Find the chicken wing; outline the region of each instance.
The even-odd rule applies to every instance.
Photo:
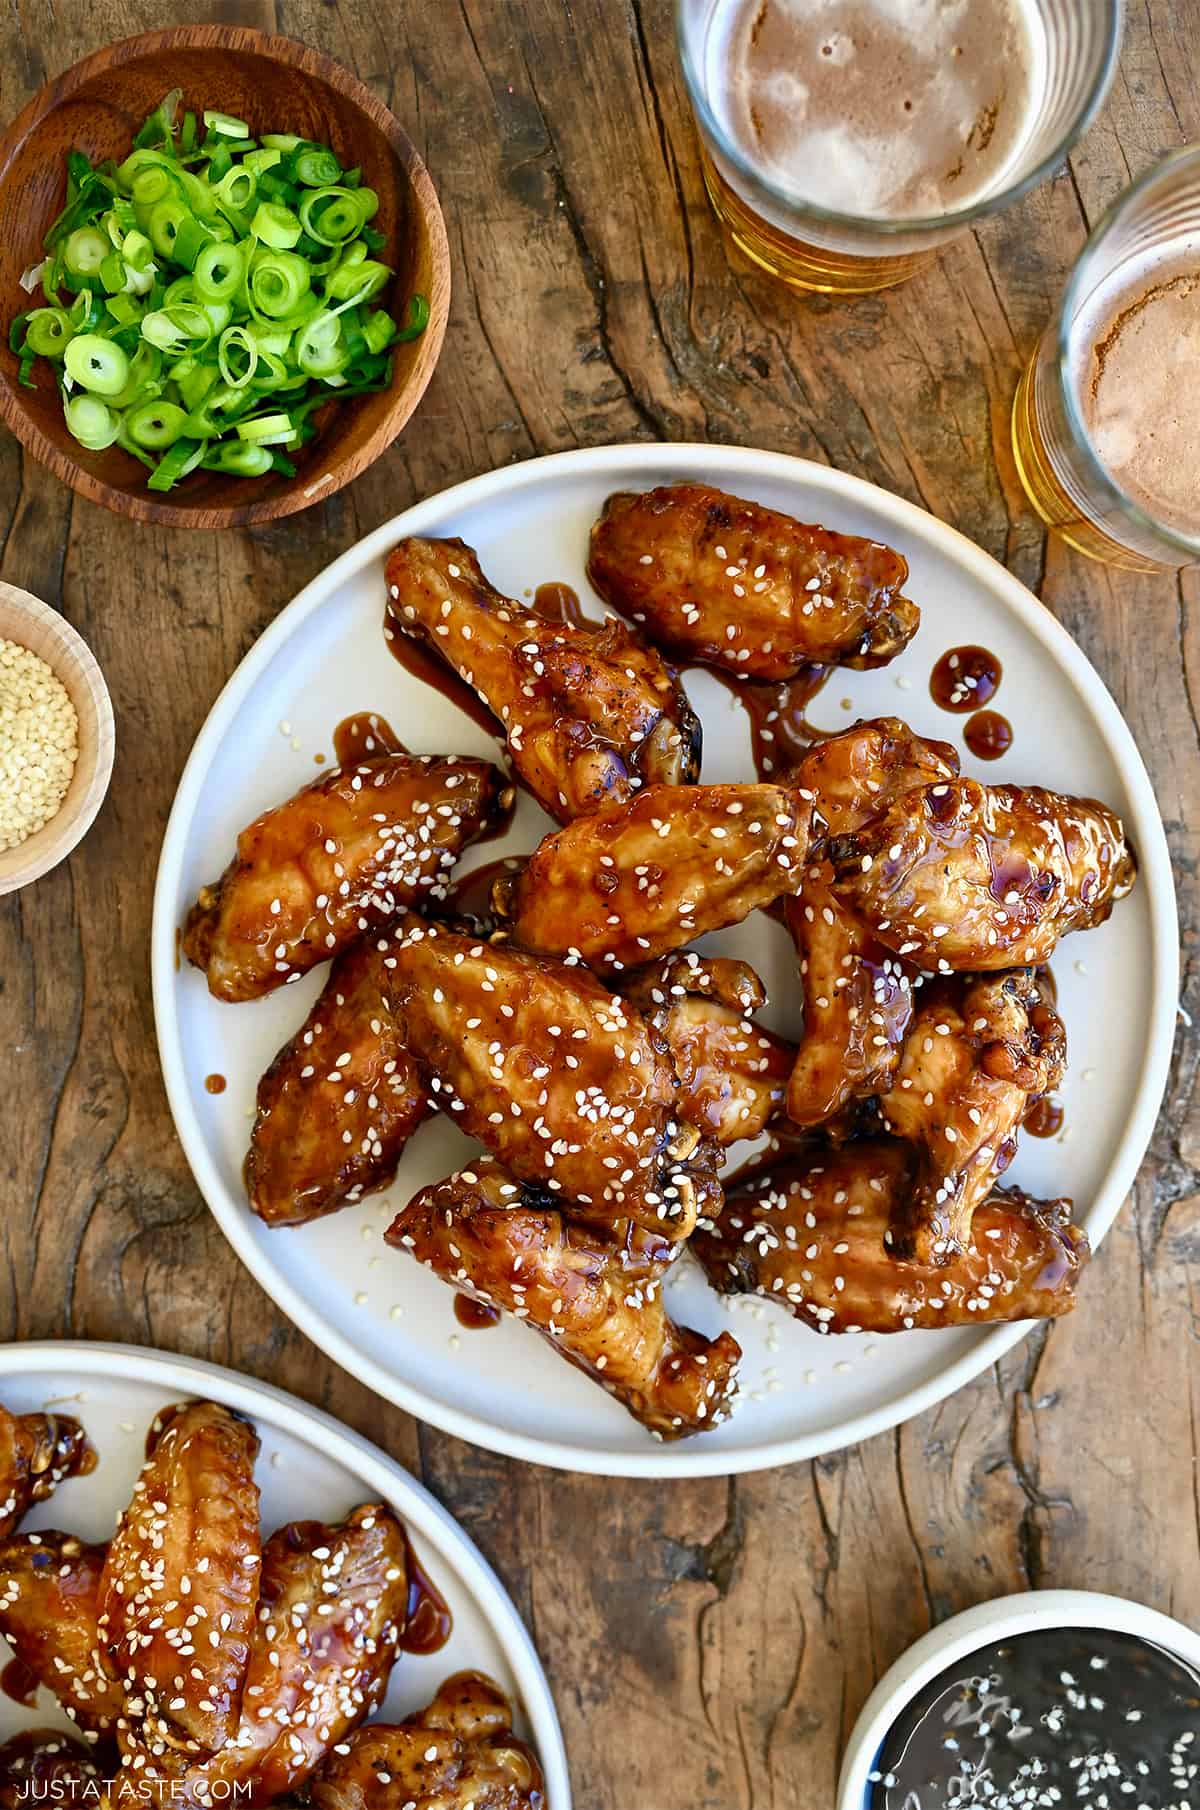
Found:
[[[101,1582],[99,1627],[110,1664],[141,1699],[143,1719],[171,1732],[171,1741],[198,1755],[215,1752],[231,1737],[237,1725],[259,1586],[261,1559],[258,1491],[252,1476],[259,1441],[252,1425],[212,1402],[193,1402],[183,1407],[163,1424],[111,1542]]]
[[[69,1416],[34,1412],[15,1416],[0,1404],[0,1540],[12,1533],[33,1504],[48,1499],[63,1479],[91,1471],[97,1458],[79,1421]]]
[[[787,679],[809,662],[872,668],[888,662],[908,644],[920,623],[919,609],[899,591],[909,572],[903,556],[877,542],[830,532],[702,484],[678,484],[639,494],[618,493],[610,497],[591,535],[588,575],[597,592],[679,659],[705,662],[752,679]]]
[[[971,1215],[1012,1159],[1021,1123],[1035,1100],[1055,1089],[1065,1072],[1066,1044],[1064,1026],[1048,1000],[1035,969],[937,980],[924,989],[888,1089],[879,1095],[878,1108],[885,1129],[917,1145],[922,1153],[916,1179],[893,1216],[893,1248],[897,1255],[934,1265],[971,1246]]]
[[[360,1506],[338,1527],[312,1521],[290,1523],[273,1534],[263,1548],[261,1594],[251,1640],[240,1717],[228,1742],[211,1757],[195,1758],[177,1747],[170,1724],[149,1717],[125,1748],[125,1770],[131,1782],[154,1780],[168,1784],[167,1801],[202,1807],[238,1802],[262,1807],[303,1786],[330,1751],[375,1710],[383,1698],[406,1623],[408,1590],[407,1543],[403,1526],[383,1504]]]
[[[234,858],[218,882],[203,887],[188,916],[182,947],[190,963],[204,971],[213,996],[231,1003],[257,998],[294,979],[414,903],[443,897],[446,877],[462,850],[479,834],[499,821],[512,802],[512,791],[497,767],[481,760],[394,754],[333,770],[254,821],[240,834]]]
[[[773,784],[648,788],[629,804],[581,819],[544,839],[520,872],[497,882],[495,902],[514,942],[546,955],[577,957],[608,975],[664,955],[705,933],[742,921],[750,911],[800,887],[809,833],[810,805],[794,791]]]
[[[481,1673],[459,1673],[444,1681],[430,1706],[397,1725],[372,1724],[338,1745],[312,1783],[314,1810],[547,1810],[542,1773],[533,1751],[512,1732],[512,1708],[498,1685]]]
[[[402,540],[386,562],[389,603],[386,633],[404,633],[422,640],[471,685],[502,724],[514,764],[534,796],[560,822],[630,798],[643,783],[687,784],[699,775],[701,727],[677,678],[658,652],[616,618],[596,627],[553,622],[498,593],[485,578],[474,552],[460,540]]]
[[[98,1626],[100,1582],[107,1549],[104,1545],[89,1545],[64,1532],[46,1531],[12,1537],[0,1545],[0,1629],[20,1663],[51,1693],[90,1739],[113,1730],[123,1712],[124,1696],[102,1650]]]
[[[662,1297],[662,1282],[677,1249],[656,1233],[629,1226],[608,1238],[562,1216],[552,1195],[519,1182],[496,1162],[481,1157],[469,1168],[419,1192],[397,1216],[385,1237],[474,1299],[506,1309],[538,1330],[560,1353],[617,1398],[656,1438],[675,1439],[704,1429],[726,1414],[741,1350],[727,1331],[712,1341],[670,1321]]]
[[[430,1098],[417,1067],[405,1049],[402,1029],[394,1015],[380,940],[368,939],[342,954],[304,1025],[277,1055],[259,1082],[256,1115],[244,1172],[251,1207],[266,1223],[276,1226],[301,1224],[391,1183],[406,1142],[430,1109]]]
[[[1134,884],[1136,866],[1119,818],[1099,803],[1034,787],[990,786],[958,779],[908,791],[854,832],[834,836],[828,846],[836,894],[868,923],[891,950],[937,972],[998,969],[1047,962],[1061,935],[1101,924]]]
[[[415,922],[382,953],[393,1010],[403,1024],[406,1047],[421,1068],[436,1104],[523,1180],[570,1199],[575,1212],[606,1224],[628,1217],[682,1239],[694,1223],[694,1187],[677,1162],[692,1153],[699,1134],[676,1120],[676,1078],[665,1046],[639,1015],[582,968],[550,961],[501,945],[489,945],[437,925]]]
[[[1077,1279],[1090,1254],[1086,1234],[1070,1222],[1070,1201],[1037,1202],[1018,1190],[998,1189],[976,1209],[968,1243],[942,1266],[896,1259],[889,1245],[889,1219],[902,1208],[916,1168],[913,1152],[900,1142],[873,1140],[833,1147],[814,1139],[799,1147],[796,1155],[729,1191],[719,1219],[698,1229],[691,1245],[714,1287],[725,1294],[755,1293],[777,1301],[820,1333],[861,1332],[879,1334],[909,1329],[1061,1316],[1073,1309]]]
[[[0,1810],[31,1810],[31,1805],[71,1805],[98,1804],[102,1798],[103,1776],[88,1750],[69,1736],[51,1728],[21,1732],[0,1745]]]
[[[899,1044],[911,1019],[913,969],[875,936],[838,897],[832,887],[833,871],[823,852],[828,837],[854,831],[881,807],[917,786],[957,776],[958,758],[952,746],[918,737],[898,718],[865,721],[817,744],[791,777],[814,804],[813,846],[801,893],[783,901],[783,917],[796,946],[804,989],[804,1028],[788,1090],[787,1115],[806,1128],[828,1121],[852,1100],[875,1092],[895,1065]]]
[[[625,975],[620,992],[665,1039],[680,1082],[679,1112],[719,1146],[758,1136],[782,1106],[795,1054],[794,1045],[753,1022],[751,1015],[767,1002],[761,979],[748,964],[724,958],[703,958],[689,950]]]

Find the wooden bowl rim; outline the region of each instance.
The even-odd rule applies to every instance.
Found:
[[[395,394],[390,412],[363,447],[339,461],[309,494],[298,488],[269,500],[222,506],[202,506],[156,498],[152,493],[130,493],[99,480],[48,439],[11,390],[0,389],[0,418],[34,457],[80,495],[132,520],[182,527],[224,528],[277,520],[327,499],[363,473],[388,447],[411,418],[431,378],[442,347],[449,316],[450,260],[448,237],[437,193],[424,161],[395,115],[362,81],[334,59],[294,39],[245,26],[215,23],[176,26],[138,34],[96,50],[41,87],[0,137],[0,185],[18,148],[53,110],[95,76],[147,55],[179,48],[213,48],[255,53],[318,78],[359,108],[387,139],[407,178],[417,210],[429,238],[433,275],[430,319],[422,335],[417,359],[404,387]]]
[[[76,848],[92,825],[108,792],[115,755],[115,726],[111,698],[102,671],[88,644],[62,613],[21,587],[0,579],[0,606],[9,606],[20,619],[45,628],[67,648],[77,663],[77,673],[67,674],[45,648],[34,648],[67,689],[81,724],[86,714],[95,714],[95,734],[90,773],[78,762],[59,813],[15,849],[0,851],[0,897],[18,891],[52,870]],[[0,623],[0,638],[21,640],[20,629]]]

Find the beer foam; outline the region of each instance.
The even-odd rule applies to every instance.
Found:
[[[1016,0],[731,0],[718,10],[708,42],[706,65],[709,97],[728,134],[765,176],[817,205],[848,213],[899,219],[955,211],[1000,186],[1020,154],[1040,98],[1044,60],[1041,26]]]
[[[1152,255],[1127,261],[1091,296],[1072,327],[1070,343],[1074,351],[1072,370],[1078,403],[1098,458],[1126,494],[1152,518],[1189,537],[1200,538],[1200,390],[1194,375],[1200,368],[1200,238],[1192,236]]]

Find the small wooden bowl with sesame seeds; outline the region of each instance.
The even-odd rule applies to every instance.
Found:
[[[76,714],[78,751],[68,787],[60,805],[50,820],[14,847],[0,848],[0,895],[13,892],[40,878],[66,858],[81,840],[96,817],[108,789],[115,749],[113,712],[107,687],[97,662],[83,639],[57,611],[22,589],[0,581],[0,643],[12,643],[26,649],[46,663],[67,692]],[[0,772],[0,805],[9,783]]]

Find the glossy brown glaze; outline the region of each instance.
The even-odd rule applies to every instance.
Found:
[[[183,950],[192,964],[205,970],[210,993],[229,1004],[260,997],[335,955],[371,928],[385,926],[412,903],[437,901],[459,853],[499,814],[511,808],[510,785],[492,763],[463,757],[416,757],[394,753],[332,770],[258,818],[239,834],[235,857],[217,883],[203,887],[187,919]]]
[[[1046,999],[1034,969],[1018,969],[1006,973],[942,978],[924,986],[886,1091],[879,1093],[878,1108],[884,1127],[917,1146],[921,1154],[913,1182],[892,1216],[892,1247],[897,1255],[928,1263],[944,1262],[969,1246],[971,1216],[1012,1160],[1020,1128],[1032,1102],[1058,1085],[1066,1068],[1066,1038],[1062,1021]]]
[[[1022,1121],[1022,1127],[1031,1136],[1038,1138],[1049,1138],[1057,1136],[1062,1130],[1065,1122],[1065,1109],[1061,1103],[1048,1095],[1035,1100],[1026,1113]]]
[[[95,1805],[100,1803],[103,1787],[101,1771],[86,1746],[58,1729],[29,1729],[0,1744],[0,1810],[28,1810],[37,1805]]]
[[[493,895],[497,882],[512,878],[523,866],[529,856],[503,856],[454,876],[447,887],[444,900],[439,904],[436,915],[447,920],[469,925],[479,936],[490,937],[501,921],[495,909]]]
[[[357,1731],[333,1752],[312,1783],[312,1802],[316,1810],[490,1810],[549,1810],[537,1757],[512,1731],[512,1708],[498,1684],[480,1673],[458,1673],[445,1681],[428,1707],[398,1724],[375,1723]]]
[[[385,628],[385,642],[394,660],[412,677],[427,685],[462,712],[473,724],[502,745],[505,741],[504,727],[473,688],[429,647],[419,640],[390,628]]]
[[[1098,801],[1067,796],[1038,787],[990,786],[960,778],[908,791],[852,833],[835,835],[828,844],[836,894],[898,954],[934,971],[999,969],[1047,962],[1061,935],[1101,924],[1134,884],[1137,867],[1119,818]]]
[[[216,1404],[196,1401],[180,1409],[159,1434],[110,1543],[101,1583],[99,1623],[103,1645],[117,1677],[134,1671],[141,1685],[146,1721],[169,1731],[173,1739],[194,1742],[197,1753],[213,1753],[228,1741],[236,1728],[258,1592],[261,1557],[258,1491],[252,1475],[259,1444],[253,1426]],[[202,1619],[213,1639],[197,1643],[189,1632]],[[188,1672],[180,1685],[180,1651],[190,1647]]]
[[[681,484],[610,496],[591,534],[588,575],[596,591],[677,658],[720,667],[754,679],[788,679],[811,661],[869,667],[886,663],[908,643],[921,620],[917,607],[900,592],[909,572],[902,556],[878,543],[830,532],[702,484]]]
[[[374,937],[354,945],[333,964],[328,981],[302,1026],[278,1053],[258,1083],[256,1113],[243,1173],[252,1210],[270,1226],[287,1226],[308,1222],[390,1184],[408,1141],[430,1110],[430,1097],[416,1064],[405,1049],[403,1030],[391,1005],[386,937]]]
[[[852,832],[888,801],[916,786],[956,775],[957,753],[947,744],[918,737],[898,718],[879,718],[863,722],[812,747],[792,777],[801,794],[812,804],[813,846],[800,894],[783,899],[782,919],[795,944],[804,996],[804,1027],[788,1089],[788,1114],[797,1125],[809,1127],[826,1122],[853,1100],[869,1095],[887,1080],[911,1017],[914,971],[837,897],[824,847],[830,836]]]
[[[785,777],[802,761],[814,743],[825,735],[808,721],[807,709],[826,684],[834,667],[806,663],[791,679],[756,682],[738,677],[735,673],[717,666],[702,668],[742,705],[748,720],[754,769],[759,780],[768,781]]]
[[[332,739],[337,763],[341,766],[349,766],[385,755],[404,754],[410,752],[401,741],[387,719],[375,712],[357,712],[341,720],[334,730]]]
[[[485,1330],[499,1323],[502,1314],[498,1308],[464,1294],[456,1294],[454,1301],[454,1312],[457,1323],[469,1330]]]
[[[931,673],[930,694],[941,708],[951,712],[966,713],[976,711],[989,702],[1000,686],[1003,668],[997,657],[986,648],[973,645],[966,645],[948,649],[936,663]]]
[[[13,1657],[0,1670],[0,1691],[12,1701],[25,1708],[35,1708],[39,1686],[38,1677],[18,1658]]]
[[[16,1416],[0,1405],[0,1539],[12,1532],[32,1505],[48,1499],[65,1478],[90,1473],[98,1459],[80,1422],[70,1416],[35,1412]]]
[[[969,719],[963,731],[964,744],[978,759],[989,760],[999,759],[1011,748],[1013,741],[1013,732],[1011,724],[1006,717],[994,711],[981,710]]]
[[[107,1549],[102,1545],[89,1545],[68,1534],[46,1530],[35,1536],[17,1535],[0,1544],[0,1629],[24,1670],[52,1693],[86,1734],[111,1734],[123,1710],[124,1695],[103,1652],[99,1628],[100,1585]]]
[[[699,771],[701,727],[674,672],[659,653],[614,616],[597,626],[549,618],[501,594],[488,581],[473,550],[461,541],[411,538],[398,544],[387,561],[388,607],[384,635],[419,640],[475,690],[503,726],[511,760],[535,798],[561,823],[628,798],[646,783],[689,783]]]
[[[434,923],[410,922],[386,952],[387,984],[405,1047],[423,1073],[435,1104],[523,1180],[563,1194],[578,1214],[608,1223],[628,1217],[684,1238],[694,1222],[694,1191],[674,1153],[685,1148],[676,1118],[676,1079],[666,1048],[642,1018],[583,968],[539,958],[505,944],[491,945]]]
[[[432,182],[411,141],[382,101],[342,65],[295,39],[230,24],[191,24],[129,36],[94,53],[45,85],[0,139],[0,199],[0,294],[5,322],[30,303],[18,279],[42,254],[42,236],[64,204],[66,152],[78,147],[94,160],[126,158],[141,122],[177,87],[187,108],[217,108],[247,120],[254,135],[284,129],[331,144],[346,170],[358,164],[380,203],[373,223],[386,237],[380,256],[398,272],[383,300],[400,317],[414,291],[430,300],[430,324],[416,340],[395,344],[389,388],[322,411],[320,434],[294,456],[295,475],[278,472],[253,480],[198,470],[167,496],[146,489],[146,467],[118,447],[91,453],[76,442],[66,425],[56,383],[43,371],[34,390],[22,386],[6,336],[0,354],[0,416],[36,458],[88,499],[135,520],[211,530],[277,519],[327,499],[371,465],[398,434],[421,398],[438,358],[449,312],[450,266],[445,229]]]
[[[1072,1310],[1077,1277],[1089,1254],[1086,1236],[1069,1222],[1069,1201],[1036,1202],[1016,1190],[998,1190],[976,1211],[970,1243],[944,1266],[897,1260],[888,1233],[913,1181],[914,1155],[904,1145],[881,1139],[849,1142],[838,1148],[816,1139],[796,1147],[789,1158],[755,1170],[744,1181],[727,1184],[725,1204],[716,1221],[699,1227],[692,1245],[714,1287],[725,1293],[756,1293],[778,1301],[820,1333],[886,1333],[928,1327],[1059,1316]]]
[[[206,1091],[211,1095],[217,1096],[226,1091],[227,1081],[224,1075],[214,1072],[206,1076],[204,1084]]]
[[[637,1007],[666,1042],[679,1082],[679,1113],[721,1147],[760,1135],[782,1107],[795,1053],[793,1045],[754,1022],[750,1015],[765,1004],[765,990],[756,972],[743,962],[717,957],[702,958],[690,950],[624,975],[620,984],[622,997]]]
[[[582,818],[544,839],[515,880],[498,888],[496,898],[512,938],[526,948],[565,958],[574,954],[607,976],[667,954],[705,933],[740,922],[754,909],[800,887],[808,841],[811,808],[798,794],[779,785],[646,787],[630,803]]]
[[[549,1192],[523,1184],[490,1158],[482,1158],[458,1174],[419,1192],[396,1218],[386,1235],[388,1243],[409,1253],[459,1289],[518,1316],[546,1337],[554,1349],[612,1393],[649,1430],[664,1439],[680,1438],[709,1426],[725,1414],[741,1350],[727,1331],[712,1342],[670,1320],[660,1290],[674,1249],[662,1236],[627,1224],[611,1238],[562,1216]]]
[[[598,619],[588,616],[577,592],[568,584],[556,581],[550,581],[538,585],[534,592],[531,606],[534,612],[549,622],[565,624],[578,628],[598,629],[601,625]]]
[[[430,1655],[442,1649],[448,1642],[453,1631],[453,1615],[442,1594],[416,1556],[410,1539],[406,1536],[407,1605],[403,1630],[399,1642],[401,1650],[414,1655]],[[484,1304],[471,1301],[472,1307],[481,1308]],[[491,1324],[491,1320],[480,1320],[479,1325]],[[495,1310],[496,1321],[500,1318],[499,1310]],[[455,1301],[468,1299],[460,1295]]]

